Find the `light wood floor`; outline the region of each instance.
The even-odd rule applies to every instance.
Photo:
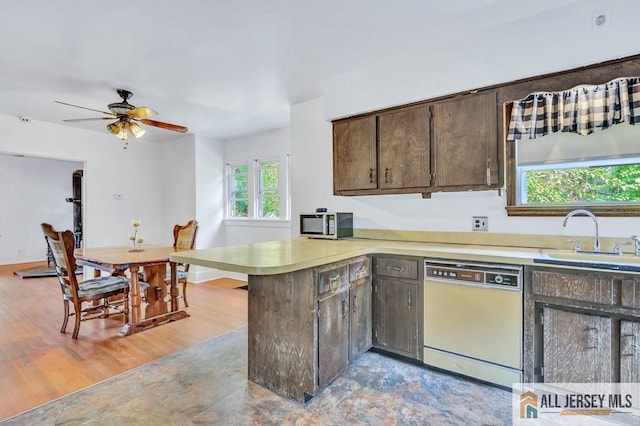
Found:
[[[157,359],[247,324],[247,292],[233,288],[245,284],[241,281],[225,279],[188,286],[189,317],[123,338],[117,338],[116,334],[122,326],[122,315],[82,322],[78,340],[71,339],[72,319],[65,334],[59,332],[64,317],[59,285],[55,277],[22,279],[12,273],[16,270],[35,265],[31,264],[0,265],[0,421],[4,419]]]

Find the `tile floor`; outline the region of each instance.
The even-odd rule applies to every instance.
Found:
[[[205,424],[244,425],[321,425],[368,424],[375,425],[410,424],[496,425],[511,424],[511,394],[507,391],[402,362],[373,352],[368,352],[351,364],[347,370],[327,388],[305,405],[285,399],[247,380],[247,328],[241,328],[158,360],[14,417],[6,420],[5,424],[32,425],[80,424],[85,425],[182,425]]]

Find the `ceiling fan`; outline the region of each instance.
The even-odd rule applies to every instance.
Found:
[[[59,101],[55,101],[56,103],[97,112],[108,115],[108,117],[87,118],[73,119],[65,119],[64,122],[75,122],[99,120],[116,120],[106,126],[110,133],[122,140],[126,142],[129,132],[136,138],[142,137],[146,131],[137,122],[147,125],[177,132],[184,133],[188,131],[187,127],[153,120],[147,118],[159,114],[152,109],[145,106],[136,107],[126,102],[134,93],[123,89],[117,89],[117,92],[123,101],[114,103],[108,104],[109,111],[104,111],[71,104]]]

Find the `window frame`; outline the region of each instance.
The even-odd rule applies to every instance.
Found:
[[[255,185],[254,183],[255,191],[254,195],[255,201],[254,203],[255,207],[255,220],[280,220],[282,216],[281,180],[280,176],[281,170],[281,165],[279,160],[275,159],[256,159],[254,162],[254,172]],[[262,166],[266,164],[272,164],[277,162],[278,178],[277,196],[270,195],[266,196],[262,194],[264,189],[262,186],[262,173],[263,169]],[[265,198],[277,198],[279,199],[279,208],[278,217],[274,218],[262,216],[262,212]]]
[[[251,168],[248,162],[244,161],[239,161],[235,162],[230,162],[226,163],[225,182],[225,219],[240,220],[245,220],[250,218],[252,205],[250,197],[251,192],[250,185],[250,172]],[[233,216],[231,212],[235,211],[234,206],[236,201],[239,201],[232,195],[233,191],[232,182],[236,181],[232,177],[237,175],[231,171],[234,169],[243,166],[247,166],[247,196],[246,200],[247,204],[247,216]],[[239,199],[244,200],[246,199]]]
[[[225,192],[225,221],[244,222],[248,222],[253,221],[265,223],[288,222],[290,221],[291,196],[290,191],[290,155],[286,154],[284,159],[279,156],[250,160],[230,161],[226,162],[226,169],[224,186]],[[278,163],[278,196],[280,199],[280,209],[278,218],[265,217],[260,216],[260,165],[266,163]],[[235,216],[231,216],[234,200],[231,194],[232,187],[231,168],[240,166],[245,165],[248,167],[247,185],[248,199],[247,217]]]

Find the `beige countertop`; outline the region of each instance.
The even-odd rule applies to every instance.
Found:
[[[472,244],[459,244],[410,241],[398,241],[378,239],[353,239],[329,240],[301,238],[294,239],[179,252],[171,255],[171,260],[174,261],[252,275],[273,275],[323,265],[361,255],[379,253],[422,257],[438,259],[447,259],[525,265],[532,265],[535,259],[582,262],[605,262],[611,264],[618,264],[640,266],[640,258],[627,253],[623,256],[585,255],[575,255],[571,250]]]

